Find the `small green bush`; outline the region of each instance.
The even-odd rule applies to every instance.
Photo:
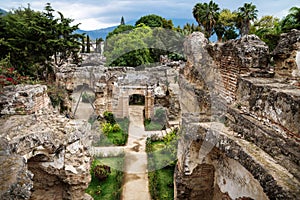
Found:
[[[103,181],[106,180],[106,179],[111,172],[110,167],[105,165],[98,165],[94,167],[93,171],[94,177],[96,177],[99,181]]]
[[[107,137],[111,131],[112,133],[112,128],[113,128],[111,124],[107,122],[106,122],[102,124],[102,131]]]
[[[113,113],[106,111],[102,114],[104,115],[104,119],[107,120],[105,121],[113,125],[114,123],[115,125],[116,121],[114,117]]]
[[[89,94],[85,92],[82,94],[82,102],[87,103],[93,103],[95,100],[95,96],[91,94]]]
[[[119,124],[114,124],[112,127],[112,131],[114,132],[118,132],[121,131],[121,128]]]

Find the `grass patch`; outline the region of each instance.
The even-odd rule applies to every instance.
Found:
[[[154,117],[151,119],[145,119],[144,122],[144,126],[146,131],[156,131],[163,130],[165,129],[166,121],[166,113],[164,109],[159,108],[155,110],[155,112]]]
[[[121,119],[117,119],[115,124],[113,125],[109,124],[111,123],[105,123],[102,127],[102,131],[104,133],[100,135],[100,139],[98,143],[95,144],[95,146],[109,146],[114,145],[119,146],[123,146],[126,144],[128,137],[129,118],[123,118]],[[119,126],[119,128],[114,128],[117,126]],[[104,126],[105,126],[107,127],[104,128]]]
[[[161,124],[161,123],[153,121],[150,120],[152,119],[147,119],[145,120],[144,121],[144,126],[146,131],[156,131],[163,130],[164,126],[164,125]]]
[[[91,169],[92,180],[91,181],[88,188],[87,187],[86,193],[90,194],[94,199],[95,200],[115,200],[120,199],[120,197],[122,192],[122,188],[123,171],[121,170],[123,167],[124,161],[124,157],[112,157],[108,158],[98,158],[94,160]],[[108,176],[106,180],[100,181],[95,177],[93,173],[93,168],[97,165],[106,165],[111,167],[111,172]]]
[[[166,136],[160,141],[153,141],[148,137],[146,145],[146,150],[148,154],[148,168],[149,188],[152,199],[157,200],[169,200],[174,199],[174,190],[173,179],[176,161],[177,149],[177,141],[176,132],[172,132]]]

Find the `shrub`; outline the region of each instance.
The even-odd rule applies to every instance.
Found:
[[[111,131],[112,133],[112,128],[113,128],[111,124],[107,122],[106,122],[102,124],[102,132],[107,136]]]
[[[95,96],[91,94],[89,94],[85,92],[82,94],[82,102],[87,103],[93,103],[95,100]]]
[[[106,111],[105,111],[103,115],[104,115],[104,119],[107,120],[105,121],[113,125],[114,124],[116,123],[113,113]]]
[[[94,167],[93,171],[94,177],[95,177],[100,181],[106,180],[106,179],[111,172],[110,167],[105,165],[98,165]]]
[[[118,132],[121,131],[121,128],[119,124],[114,124],[112,127],[112,131],[114,132]]]

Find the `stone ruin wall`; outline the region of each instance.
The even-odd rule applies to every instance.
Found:
[[[56,113],[51,106],[50,100],[46,93],[47,87],[40,85],[19,85],[6,87],[0,97],[0,102],[4,102],[1,106],[1,113],[0,124],[1,128],[0,137],[0,156],[1,166],[0,173],[2,178],[0,182],[0,199],[92,199],[89,195],[85,194],[85,189],[87,188],[91,178],[89,170],[91,162],[91,158],[88,152],[89,144],[90,125],[86,121],[76,120],[72,120]]]
[[[29,85],[21,86],[23,85],[18,85],[16,86],[11,86],[5,87],[0,97],[1,97],[1,103],[0,108],[1,112],[0,114],[4,115],[25,114],[31,114],[43,109],[51,109],[52,108],[50,100],[47,94],[47,88],[46,86],[38,85]]]
[[[175,198],[180,199],[238,199],[296,199],[299,194],[299,146],[299,129],[300,119],[299,114],[300,96],[298,84],[299,79],[290,73],[288,79],[279,74],[273,74],[279,66],[275,65],[275,70],[268,63],[270,56],[267,46],[255,36],[247,36],[237,40],[222,44],[210,45],[201,33],[193,33],[187,40],[185,44],[185,50],[188,60],[186,65],[181,71],[180,86],[181,90],[182,126],[181,137],[178,148],[178,162],[175,177]],[[236,173],[229,176],[222,169],[231,168],[244,173]],[[204,148],[194,148],[195,144]],[[294,37],[299,38],[299,31]],[[210,186],[203,184],[209,182]],[[295,43],[289,45],[295,47]],[[249,175],[245,179],[245,173]],[[287,40],[283,36],[282,40]]]
[[[279,43],[272,53],[271,52],[272,62],[274,62],[276,75],[277,74],[290,79],[294,79],[299,80],[300,74],[300,41],[300,36],[299,38],[300,31],[295,29],[291,30],[291,32],[282,34]]]

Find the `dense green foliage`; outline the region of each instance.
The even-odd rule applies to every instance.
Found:
[[[236,12],[232,12],[228,9],[223,9],[220,13],[218,19],[214,28],[214,30],[218,38],[218,40],[219,42],[226,41],[230,39],[234,39],[238,37],[238,35],[236,32],[235,22],[237,18],[237,14]]]
[[[110,125],[114,125],[116,122],[116,121],[114,117],[113,113],[106,111],[103,113],[104,119],[107,121],[105,122],[112,124]]]
[[[270,48],[270,50],[273,50],[276,46],[277,45],[280,38],[280,34],[283,33],[288,32],[292,29],[296,29],[300,30],[300,8],[296,7],[292,7],[290,10],[288,15],[281,20],[278,18],[271,16],[264,16],[254,22],[255,23],[251,26],[250,33],[258,35]]]
[[[82,95],[82,102],[87,103],[93,103],[95,100],[95,95],[93,94],[88,93],[84,92]]]
[[[214,33],[217,35],[219,42],[237,38],[239,35],[241,36],[249,34],[255,34],[259,36],[270,48],[271,51],[276,47],[281,33],[289,32],[292,29],[300,29],[300,7],[293,7],[289,10],[289,14],[281,20],[275,17],[271,16],[264,16],[257,20],[258,12],[256,6],[251,3],[246,3],[233,12],[228,9],[224,9],[219,12],[219,8],[217,4],[211,0],[209,3],[198,3],[194,6],[193,11],[193,15],[199,25],[198,27],[192,26],[188,24],[184,26],[183,30],[179,30],[184,34],[193,32],[197,29],[205,33],[208,38]],[[237,30],[239,30],[239,34],[237,34]]]
[[[86,191],[89,194],[96,200],[115,200],[120,199],[120,198],[122,191],[122,187],[123,173],[121,169],[123,168],[124,161],[124,157],[113,157],[109,158],[103,158],[95,159],[92,164],[90,172],[92,177],[92,179]],[[101,181],[96,177],[94,172],[95,168],[103,169],[103,167],[96,167],[98,166],[110,166],[110,173],[104,172],[107,176],[105,180],[101,180]],[[118,165],[118,168],[114,167]]]
[[[213,33],[214,28],[217,22],[219,16],[219,12],[218,12],[220,9],[218,5],[211,0],[209,3],[198,3],[194,6],[193,11],[193,15],[197,22],[198,22],[199,26],[203,27],[205,31],[205,35],[209,38]]]
[[[298,7],[293,7],[289,10],[289,14],[283,19],[282,24],[282,30],[285,32],[290,31],[292,29],[300,29],[300,8]]]
[[[177,154],[177,131],[173,131],[167,135],[160,141],[154,141],[148,138],[146,144],[146,150],[148,154],[148,167],[149,189],[152,199],[157,200],[168,200],[173,199],[174,195],[174,187],[173,183],[174,171],[176,162]]]
[[[100,141],[94,145],[97,146],[109,146],[113,145],[122,146],[126,144],[128,136],[129,118],[115,119],[113,114],[110,112],[104,112],[104,117],[106,121],[101,124],[101,127],[102,133],[100,136]]]
[[[71,26],[73,19],[65,18],[62,13],[58,12],[59,18],[54,17],[54,11],[48,2],[43,12],[35,11],[29,8],[21,8],[8,13],[4,16],[0,16],[0,60],[8,58],[11,65],[17,73],[23,76],[27,76],[43,80],[53,78],[56,68],[50,65],[50,61],[54,61],[54,62],[58,68],[68,57],[73,57],[74,61],[78,61],[77,53],[80,48],[80,44],[79,40],[83,35],[73,34],[76,29],[78,29],[78,25]]]
[[[167,55],[172,53],[178,54],[182,54],[183,40],[183,35],[176,31],[175,30],[172,21],[168,20],[156,15],[149,15],[142,17],[136,22],[136,26],[126,25],[121,25],[108,34],[107,39],[105,46],[105,55],[107,58],[107,64],[110,66],[130,66],[135,67],[143,65],[147,65],[155,62],[159,62],[160,58],[160,55]],[[176,56],[180,59],[182,57]]]
[[[137,20],[135,25],[138,26],[141,24],[143,24],[152,28],[158,27],[170,29],[174,28],[174,26],[172,20],[168,20],[160,16],[153,14],[149,15],[147,15],[142,17],[138,20]]]

